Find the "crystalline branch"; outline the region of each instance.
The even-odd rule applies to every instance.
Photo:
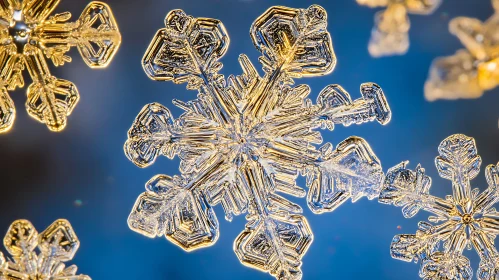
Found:
[[[324,75],[333,71],[336,61],[330,36],[326,29],[327,21],[325,9],[315,5],[306,9],[272,7],[254,22],[250,32],[253,42],[262,55],[259,60],[263,67],[264,75],[260,75],[246,55],[240,55],[239,61],[243,71],[242,75],[225,78],[217,72],[223,67],[219,60],[229,47],[229,38],[223,24],[215,19],[190,17],[180,10],[171,11],[166,17],[165,28],[158,31],[143,59],[144,70],[152,80],[187,83],[187,88],[198,92],[197,98],[187,102],[174,99],[174,104],[185,112],[176,120],[167,108],[157,103],[148,104],[141,111],[129,131],[125,152],[130,160],[140,167],[146,167],[154,163],[157,157],[180,158],[180,176],[157,175],[146,184],[146,192],[139,197],[127,221],[131,229],[150,238],[164,235],[170,241],[188,251],[214,244],[219,236],[218,222],[212,207],[221,204],[228,220],[246,212],[247,226],[234,243],[235,253],[243,264],[269,273],[279,279],[301,279],[301,260],[312,242],[313,234],[299,206],[279,194],[306,197],[306,191],[295,184],[299,175],[306,176],[309,189],[308,205],[316,213],[331,211],[349,199],[356,200],[365,196],[371,199],[378,197],[384,175],[380,163],[367,143],[362,138],[352,137],[339,144],[335,150],[329,143],[317,148],[322,142],[321,134],[316,129],[333,129],[335,125],[348,125],[374,121],[385,124],[391,119],[391,112],[381,88],[372,82],[361,85],[361,98],[353,100],[345,90],[337,85],[328,86],[320,94],[315,105],[307,98],[311,90],[307,85],[294,86],[294,79]]]
[[[77,280],[91,280],[91,278],[85,275],[76,275],[77,267],[73,265],[66,267],[64,263],[73,259],[74,256],[79,247],[80,243],[69,222],[65,220],[57,220],[42,233],[38,233],[34,227],[29,221],[23,220],[16,220],[10,227],[4,239],[4,246],[12,257],[12,259],[5,259],[0,251],[0,279],[5,280],[26,279]]]
[[[414,234],[404,234],[395,236],[391,245],[391,254],[393,258],[405,261],[417,261],[421,262],[420,277],[426,279],[472,279],[473,273],[470,262],[463,254],[463,250],[474,248],[481,260],[476,276],[479,280],[491,280],[499,278],[499,254],[493,242],[499,232],[499,214],[493,206],[499,201],[499,170],[497,165],[489,165],[486,169],[487,189],[480,193],[479,189],[472,189],[470,181],[479,174],[482,161],[478,153],[474,139],[466,136],[457,134],[445,139],[440,145],[438,150],[440,155],[436,159],[436,164],[440,177],[452,181],[452,194],[443,199],[429,194],[432,179],[425,174],[425,170],[419,165],[414,171],[406,168],[407,163],[403,163],[391,169],[387,174],[385,184],[379,198],[380,202],[401,207],[404,217],[409,218],[415,216],[421,209],[432,214],[429,218],[429,222],[420,222],[418,231]]]
[[[356,0],[360,5],[364,5],[372,8],[381,7],[386,7],[386,9],[377,13],[375,17],[375,22],[368,48],[370,54],[374,57],[405,54],[409,47],[409,38],[408,34],[410,27],[410,23],[408,14],[415,14],[428,15],[433,13],[440,5],[443,0]]]
[[[32,81],[27,90],[26,108],[30,116],[46,125],[52,131],[61,131],[66,126],[67,118],[75,107],[79,99],[79,94],[76,87],[72,82],[60,79],[51,75],[48,64],[46,59],[51,59],[55,66],[62,66],[67,62],[71,62],[71,57],[65,54],[73,47],[77,47],[81,56],[89,67],[96,68],[106,67],[116,53],[121,42],[121,36],[111,10],[106,4],[99,2],[91,2],[85,9],[79,19],[74,22],[69,22],[71,14],[66,12],[50,16],[61,0],[0,0],[0,133],[11,129],[15,120],[16,110],[8,92],[25,86],[22,72],[27,69]]]
[[[499,82],[499,52],[497,51],[499,46],[499,0],[491,0],[495,11],[494,15],[484,22],[482,22],[476,18],[458,17],[451,20],[449,27],[451,33],[458,37],[465,48],[457,51],[454,55],[438,58],[433,61],[427,81],[425,85],[425,96],[427,100],[432,101],[439,99],[457,99],[464,98],[468,99],[481,97],[486,90],[490,90],[498,86]]]

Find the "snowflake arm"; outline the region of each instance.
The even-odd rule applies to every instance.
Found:
[[[445,200],[432,196],[428,193],[431,185],[431,180],[419,165],[415,171],[406,169],[406,162],[393,168],[388,172],[383,189],[380,194],[379,201],[385,203],[403,207],[404,217],[411,218],[421,209],[436,215],[429,218],[430,223],[420,223],[420,230],[414,235],[398,235],[393,239],[391,249],[392,257],[406,261],[421,260],[420,276],[425,279],[438,279],[442,277],[446,279],[471,279],[473,273],[469,260],[462,254],[465,248],[474,248],[481,260],[477,275],[477,279],[495,279],[499,273],[498,260],[499,255],[493,243],[498,232],[498,215],[493,206],[499,200],[497,190],[499,179],[496,165],[487,166],[486,173],[488,188],[480,194],[478,189],[471,190],[470,181],[477,176],[480,170],[481,158],[478,154],[474,139],[463,135],[454,135],[442,141],[438,150],[440,155],[436,159],[436,164],[440,177],[452,181],[452,196],[448,196]]]
[[[360,5],[364,5],[371,8],[386,7],[386,9],[377,13],[375,17],[375,22],[368,48],[370,54],[374,57],[378,57],[390,55],[398,55],[405,54],[409,47],[409,41],[408,32],[410,28],[408,13],[425,15],[432,14],[440,5],[442,1],[440,0],[356,0]]]
[[[475,204],[475,208],[480,211],[488,209],[492,209],[492,206],[499,201],[499,174],[498,165],[490,165],[486,167],[486,176],[488,187],[485,191],[478,195]]]
[[[90,280],[90,277],[83,275],[76,275],[77,267],[73,265],[66,267],[63,263],[72,260],[79,247],[79,241],[68,221],[64,220],[57,220],[43,232],[39,234],[30,222],[25,220],[18,220],[13,223],[9,229],[4,239],[4,245],[12,257],[12,260],[6,260],[0,252],[0,279],[46,279],[69,280]],[[34,250],[38,247],[39,253]]]
[[[308,203],[311,210],[316,213],[321,213],[333,211],[350,198],[354,202],[364,196],[374,200],[379,194],[381,185],[384,175],[379,160],[364,139],[356,137],[351,137],[338,145],[337,149],[334,152],[331,145],[322,147],[322,160],[318,162],[314,171],[309,173],[307,179],[307,185],[310,189],[308,195]]]
[[[197,91],[197,98],[187,102],[176,100],[172,102],[185,112],[175,119],[167,108],[157,103],[148,104],[141,111],[130,129],[124,149],[128,158],[140,167],[148,167],[161,155],[171,158],[178,156],[181,161],[179,168],[181,175],[172,177],[161,175],[153,178],[146,186],[147,191],[139,197],[128,219],[129,228],[148,237],[164,236],[185,250],[190,251],[214,244],[219,236],[218,222],[211,207],[221,204],[227,220],[245,213],[248,223],[234,243],[234,251],[243,264],[269,273],[279,279],[301,279],[301,260],[314,238],[299,205],[291,202],[279,194],[305,197],[308,193],[295,183],[299,175],[306,176],[309,188],[309,206],[317,212],[331,211],[340,205],[330,206],[332,193],[341,194],[341,203],[350,198],[354,201],[365,195],[372,199],[378,195],[383,175],[379,161],[364,140],[356,137],[347,140],[333,151],[331,144],[325,144],[319,151],[316,146],[324,141],[317,128],[332,130],[337,123],[347,126],[376,120],[382,124],[388,123],[392,115],[382,89],[372,82],[361,86],[361,98],[353,101],[347,92],[337,85],[331,85],[322,92],[315,105],[308,97],[312,90],[306,85],[294,85],[294,79],[324,75],[332,71],[336,62],[330,36],[326,29],[326,14],[323,8],[313,5],[306,9],[294,9],[280,6],[270,8],[252,24],[250,34],[256,47],[262,54],[260,58],[264,73],[262,77],[246,55],[240,55],[241,75],[231,75],[226,79],[217,72],[223,67],[219,60],[228,48],[229,38],[222,23],[214,19],[190,17],[180,10],[174,10],[165,17],[165,28],[158,31],[143,59],[144,70],[152,80],[186,83],[188,89]]]
[[[74,84],[68,81],[53,77],[50,73],[44,56],[41,49],[36,48],[26,47],[24,60],[29,73],[33,81],[28,90],[26,107],[30,116],[47,125],[48,128],[53,131],[60,131],[66,126],[67,120],[67,116],[69,116],[79,100],[79,94]]]
[[[248,161],[237,171],[238,183],[247,191],[255,203],[250,206],[247,227],[236,239],[234,245],[236,254],[243,264],[269,273],[279,279],[301,279],[301,259],[310,245],[313,239],[312,233],[307,221],[302,215],[292,214],[279,202],[283,200],[284,204],[290,204],[282,198],[272,196],[272,180],[265,172],[264,168],[254,161]]]
[[[158,237],[164,235],[172,242],[189,251],[215,242],[218,238],[218,222],[212,209],[208,204],[200,193],[185,186],[185,182],[179,177],[172,177],[165,175],[158,175],[151,179],[146,185],[147,192],[144,193],[138,198],[133,211],[128,220],[129,226],[138,232],[151,238]]]
[[[379,202],[387,204],[392,204],[398,207],[403,207],[402,212],[405,218],[412,218],[422,209],[435,215],[437,215],[431,218],[437,220],[449,218],[448,213],[452,211],[453,205],[446,200],[429,194],[429,190],[431,186],[431,178],[425,175],[425,171],[422,167],[418,165],[415,171],[410,170],[406,168],[407,162],[403,162],[389,170],[386,177],[383,189],[380,194],[379,198]]]
[[[46,60],[50,58],[56,67],[72,60],[66,54],[72,46],[76,46],[87,65],[92,68],[102,68],[107,66],[114,56],[121,42],[121,37],[116,23],[110,9],[106,4],[99,2],[91,2],[86,8],[79,19],[74,22],[67,22],[72,15],[68,12],[50,16],[60,1],[56,0],[32,0],[20,2],[12,0],[0,2],[0,15],[3,15],[0,27],[0,40],[2,44],[0,48],[0,66],[2,70],[0,74],[0,84],[2,88],[0,96],[0,132],[8,131],[14,123],[16,110],[7,92],[24,86],[22,71],[27,69],[33,82],[28,89],[26,107],[30,116],[39,121],[46,124],[51,131],[61,131],[66,125],[67,119],[78,102],[79,95],[75,85],[71,82],[55,78],[51,74]]]

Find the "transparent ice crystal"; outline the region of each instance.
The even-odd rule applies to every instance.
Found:
[[[44,231],[39,234],[31,223],[26,220],[16,220],[10,227],[4,239],[4,246],[12,257],[12,259],[5,259],[0,251],[0,280],[28,279],[75,280],[91,280],[91,278],[85,275],[76,275],[77,269],[75,265],[65,267],[65,262],[72,260],[79,247],[80,243],[69,222],[61,219],[56,221]],[[39,253],[35,252],[38,247]]]
[[[395,236],[391,245],[391,254],[393,258],[409,262],[413,260],[421,262],[420,277],[426,279],[472,279],[473,273],[470,262],[463,254],[465,247],[470,251],[473,247],[481,259],[476,279],[485,280],[499,279],[499,254],[493,242],[499,232],[499,214],[493,206],[499,199],[499,170],[497,165],[489,165],[486,169],[486,177],[489,187],[481,194],[478,189],[472,189],[470,181],[479,174],[482,161],[478,154],[474,139],[466,136],[458,134],[445,139],[438,148],[440,156],[436,157],[436,166],[441,177],[451,181],[453,194],[448,196],[444,199],[430,195],[431,178],[425,174],[425,170],[419,165],[414,171],[406,168],[407,161],[387,171],[385,184],[379,198],[380,202],[401,207],[404,217],[409,218],[415,216],[421,209],[434,215],[429,217],[429,222],[420,222],[418,231],[414,234],[403,234]]]
[[[484,91],[496,88],[499,82],[499,0],[492,0],[495,14],[484,22],[474,18],[460,17],[451,20],[449,27],[451,33],[458,37],[465,48],[457,51],[454,55],[435,59],[430,69],[429,76],[425,85],[425,96],[427,100],[432,101],[439,99],[477,98],[482,96]]]
[[[128,219],[128,224],[132,230],[149,237],[164,236],[173,243],[188,251],[214,244],[219,236],[218,222],[212,207],[221,204],[228,220],[246,212],[247,226],[234,243],[235,253],[243,264],[269,273],[279,279],[301,279],[301,259],[311,244],[313,235],[300,207],[277,193],[301,197],[306,196],[306,191],[295,184],[299,175],[306,176],[309,189],[308,204],[315,213],[331,211],[349,199],[356,200],[364,196],[372,199],[378,197],[384,176],[379,161],[365,141],[357,137],[350,137],[335,148],[329,143],[317,149],[323,140],[317,128],[332,130],[336,124],[348,125],[376,121],[386,125],[392,116],[381,87],[371,82],[361,85],[361,98],[353,101],[345,90],[337,85],[330,85],[321,92],[315,105],[307,98],[311,90],[307,85],[294,86],[294,79],[328,74],[333,70],[336,61],[330,36],[326,29],[327,21],[325,9],[313,4],[307,9],[296,9],[279,6],[271,8],[255,21],[251,28],[251,37],[256,47],[262,54],[259,60],[265,74],[262,78],[246,55],[238,57],[244,74],[230,77],[226,80],[218,71],[223,67],[219,60],[225,53],[229,44],[229,38],[223,24],[215,19],[190,17],[180,10],[173,10],[166,17],[165,28],[158,31],[144,57],[143,65],[148,76],[154,80],[187,83],[187,88],[198,92],[197,99],[187,102],[174,99],[173,103],[185,112],[175,120],[167,108],[157,103],[147,104],[139,114],[129,132],[124,153],[139,167],[148,167],[161,155],[171,158],[180,157],[180,176],[157,175],[146,184],[146,192],[139,197]]]
[[[386,7],[386,9],[377,13],[375,17],[375,22],[368,48],[370,54],[374,57],[405,54],[409,47],[409,39],[408,34],[410,27],[410,23],[408,13],[426,15],[432,14],[440,5],[443,0],[356,0],[361,5],[365,5],[372,8],[381,7]]]
[[[27,91],[26,109],[29,115],[40,122],[46,124],[51,131],[61,131],[66,126],[67,118],[71,113],[79,100],[79,94],[76,87],[72,82],[56,78],[51,75],[46,59],[51,59],[55,66],[62,66],[67,62],[71,62],[71,57],[65,54],[75,45],[85,62],[90,68],[101,68],[107,66],[116,52],[121,42],[121,37],[116,22],[110,9],[106,4],[99,2],[92,2],[87,6],[78,20],[74,22],[68,22],[71,17],[70,13],[66,12],[50,16],[61,0],[0,0],[0,133],[11,129],[15,120],[16,110],[8,91],[24,87],[23,71],[27,69],[32,81]]]

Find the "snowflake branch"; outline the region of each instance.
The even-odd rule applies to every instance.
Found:
[[[121,36],[118,27],[111,10],[107,4],[100,2],[92,2],[87,6],[78,20],[73,23],[65,23],[71,17],[70,13],[57,14],[48,21],[48,23],[41,25],[35,29],[36,38],[40,48],[43,49],[47,57],[51,58],[56,66],[62,65],[66,62],[70,62],[72,59],[64,54],[73,46],[77,46],[80,53],[86,64],[92,68],[103,68],[108,65],[116,53],[121,43]]]
[[[373,199],[378,197],[384,176],[380,162],[370,147],[364,139],[356,137],[351,137],[340,143],[335,151],[332,150],[332,145],[327,144],[321,148],[322,158],[315,162],[315,166],[307,173],[307,185],[310,189],[307,198],[309,206],[314,213],[321,213],[333,211],[350,198],[354,202],[365,196],[369,199]]]
[[[317,99],[317,111],[314,117],[317,121],[321,123],[322,128],[326,128],[333,130],[335,124],[342,124],[346,126],[353,124],[360,124],[376,120],[383,125],[387,124],[391,118],[391,111],[381,87],[373,83],[363,83],[360,88],[362,98],[353,101],[347,91],[338,85],[331,85],[325,88],[319,95]]]
[[[403,162],[389,170],[379,197],[379,203],[392,204],[398,207],[403,207],[402,211],[405,218],[409,218],[414,217],[421,209],[434,214],[438,217],[432,219],[433,221],[444,220],[449,218],[455,207],[452,202],[430,195],[429,190],[431,186],[431,178],[425,175],[425,170],[418,165],[415,172],[406,168],[407,162]]]
[[[56,78],[51,75],[43,53],[40,49],[27,45],[25,52],[25,60],[26,66],[34,83],[28,89],[28,94],[27,109],[30,116],[47,125],[48,128],[53,131],[59,131],[65,128],[67,121],[67,117],[71,114],[79,99],[79,94],[75,85],[71,82]]]
[[[285,199],[272,196],[272,181],[265,172],[261,165],[253,161],[246,161],[244,165],[239,168],[237,176],[238,182],[246,192],[250,200],[250,211],[246,228],[237,238],[234,245],[236,254],[244,264],[253,267],[266,271],[281,279],[301,279],[300,267],[302,258],[312,241],[312,234],[307,222],[303,216],[290,214],[285,208],[279,207],[285,201],[278,202]],[[248,244],[255,244],[256,241],[260,244],[248,251]],[[288,201],[286,205],[292,205]],[[301,232],[297,236],[296,232]]]

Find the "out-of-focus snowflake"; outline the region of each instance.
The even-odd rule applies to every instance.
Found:
[[[67,118],[71,113],[79,100],[79,94],[76,87],[73,83],[52,76],[46,60],[50,59],[57,66],[61,66],[67,62],[71,62],[71,58],[65,54],[75,45],[87,65],[93,68],[101,68],[107,66],[118,49],[121,42],[121,38],[117,25],[110,9],[106,4],[99,2],[91,2],[86,8],[79,19],[74,22],[68,22],[71,16],[68,11],[50,16],[61,0],[0,0],[0,133],[11,129],[15,120],[16,110],[8,92],[14,90],[18,87],[24,87],[23,70],[27,69],[32,80],[32,84],[28,87],[27,94],[26,108],[30,116],[46,125],[52,131],[61,131],[66,126]]]
[[[491,0],[496,13],[486,21],[482,22],[475,18],[459,17],[452,19],[449,25],[449,29],[451,33],[458,37],[466,49],[460,49],[454,55],[435,59],[431,66],[430,71],[425,87],[425,96],[427,100],[432,101],[439,99],[477,98],[482,96],[485,91],[495,88],[499,83],[499,52],[497,51],[499,46],[499,0]]]
[[[311,89],[306,85],[294,86],[294,78],[326,75],[333,70],[336,62],[330,36],[326,29],[327,22],[325,9],[315,4],[307,9],[294,9],[280,6],[271,8],[255,21],[251,28],[251,37],[256,47],[262,54],[260,59],[265,75],[261,77],[246,55],[238,57],[244,73],[240,76],[231,76],[226,80],[217,72],[223,67],[219,60],[228,48],[229,38],[222,23],[214,19],[190,17],[180,10],[170,11],[165,20],[166,27],[158,32],[147,51],[143,61],[144,70],[154,80],[172,80],[176,83],[187,83],[188,89],[198,91],[198,98],[188,102],[174,100],[174,104],[185,111],[178,119],[173,119],[169,110],[160,104],[154,103],[144,106],[130,130],[124,149],[129,159],[142,168],[150,166],[160,154],[173,159],[176,155],[181,159],[180,176],[157,175],[146,184],[147,191],[139,197],[129,217],[128,223],[131,229],[149,237],[163,236],[187,251],[214,244],[219,235],[218,222],[212,207],[221,203],[225,211],[227,221],[245,212],[248,222],[246,228],[235,241],[234,250],[243,264],[267,272],[280,279],[301,279],[301,260],[314,238],[300,207],[276,193],[282,193],[303,198],[307,193],[295,183],[299,174],[306,176],[309,189],[308,204],[313,211],[319,213],[332,210],[350,198],[354,201],[364,196],[372,199],[378,197],[384,175],[378,160],[366,142],[362,138],[352,137],[339,144],[335,150],[329,143],[317,149],[323,138],[316,128],[333,129],[335,124],[351,125],[376,120],[385,125],[390,120],[391,112],[380,87],[372,83],[363,84],[361,88],[362,98],[353,101],[347,92],[337,85],[330,85],[321,92],[315,105],[307,98]]]
[[[4,239],[4,246],[13,258],[11,260],[7,259],[0,253],[0,279],[4,280],[23,279],[42,279],[65,280],[92,280],[87,275],[76,275],[77,269],[75,265],[65,267],[64,262],[72,260],[79,247],[80,243],[69,222],[65,220],[57,220],[43,232],[39,234],[31,223],[25,220],[16,220],[10,227]],[[38,247],[39,253],[35,252]]]
[[[395,236],[391,245],[391,254],[393,258],[405,261],[421,261],[420,276],[425,279],[471,279],[474,274],[468,259],[462,254],[465,248],[470,250],[474,247],[481,260],[476,279],[485,280],[499,279],[499,254],[493,243],[499,231],[499,214],[493,206],[499,199],[499,170],[497,165],[489,165],[486,169],[486,177],[489,187],[480,194],[478,189],[472,189],[470,181],[479,174],[482,161],[478,154],[474,139],[466,136],[457,134],[446,139],[439,145],[439,152],[440,156],[436,158],[436,164],[440,177],[452,181],[453,195],[444,199],[430,195],[431,178],[425,175],[425,170],[419,166],[413,171],[406,168],[406,162],[399,165],[389,170],[379,201],[401,207],[404,217],[410,218],[416,215],[421,209],[429,212],[435,216],[428,217],[430,222],[420,222],[418,231],[414,234],[404,234]]]
[[[372,8],[381,7],[386,7],[386,9],[377,13],[375,17],[375,22],[368,48],[370,54],[374,57],[393,55],[401,55],[406,53],[409,47],[409,39],[408,34],[410,27],[410,23],[408,13],[426,15],[432,14],[440,5],[443,0],[356,0],[361,5],[365,5]]]

